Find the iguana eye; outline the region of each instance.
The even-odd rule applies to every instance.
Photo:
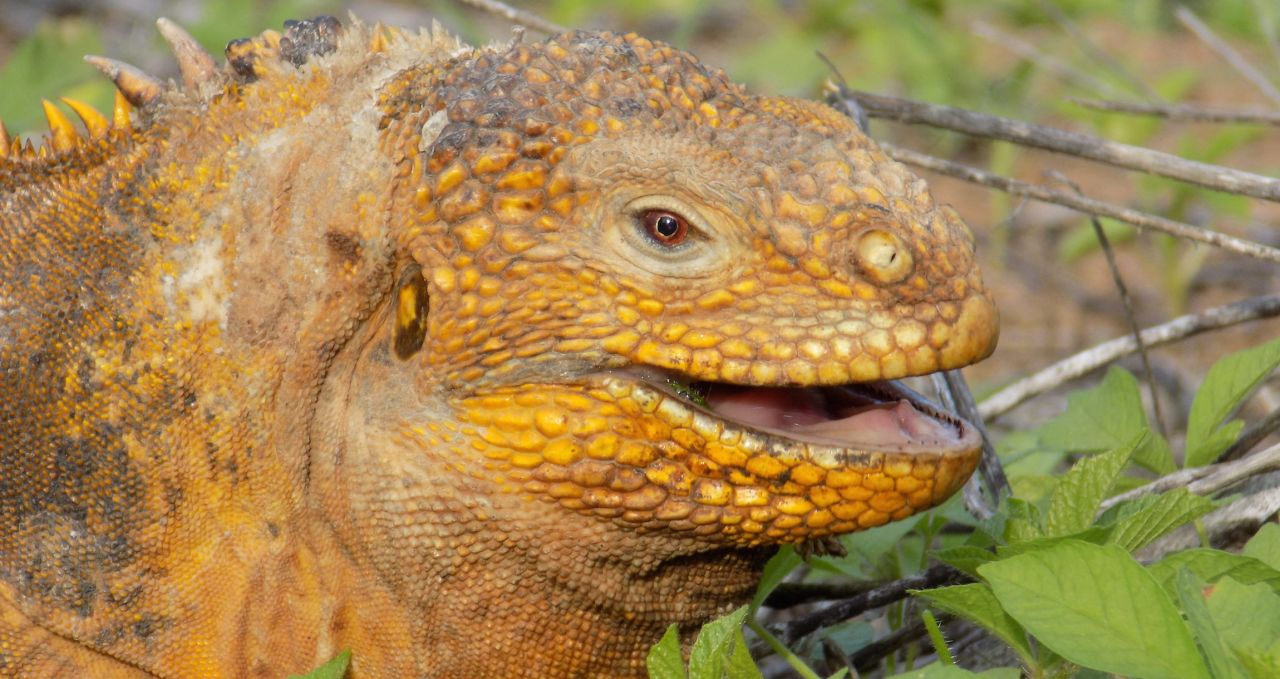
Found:
[[[664,210],[648,210],[641,214],[641,221],[646,234],[655,242],[661,245],[669,247],[680,245],[687,239],[690,227],[687,220],[678,214]]]

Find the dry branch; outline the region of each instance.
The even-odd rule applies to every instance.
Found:
[[[1263,245],[1217,232],[1206,230],[1184,223],[1105,202],[994,174],[972,167],[920,153],[882,142],[880,147],[895,160],[967,181],[999,189],[1014,195],[1027,196],[1041,201],[1062,205],[1087,214],[1110,217],[1143,228],[1158,230],[1175,236],[1215,246],[1235,253],[1280,263],[1280,249]]]
[[[1280,430],[1280,408],[1272,411],[1261,419],[1248,425],[1240,434],[1236,441],[1220,456],[1219,460],[1224,462],[1242,458],[1251,450],[1273,433]]]
[[[978,409],[983,418],[989,421],[1007,412],[1028,399],[1051,390],[1069,381],[1082,376],[1136,351],[1137,345],[1132,335],[1126,335],[1102,343],[1054,364],[999,391],[980,403]],[[1280,294],[1257,297],[1193,314],[1185,315],[1142,331],[1142,340],[1149,347],[1155,347],[1207,331],[1258,319],[1280,316]]]
[[[917,123],[1090,159],[1115,166],[1171,178],[1211,189],[1273,201],[1280,201],[1280,180],[1248,172],[1185,159],[1167,153],[1110,141],[1094,136],[956,108],[844,89],[839,96],[856,100],[870,116],[910,123]]]
[[[820,628],[829,626],[849,619],[862,613],[909,597],[909,590],[926,589],[966,581],[970,579],[964,573],[944,564],[938,564],[920,573],[899,579],[845,600],[838,601],[829,606],[808,615],[779,624],[769,626],[769,631],[785,644],[790,645],[800,638]]]
[[[1169,474],[1139,488],[1108,498],[1100,504],[1100,513],[1121,502],[1184,487],[1198,495],[1210,496],[1229,488],[1255,475],[1280,468],[1280,444],[1238,460],[1201,467],[1185,469]]]
[[[1168,104],[1081,99],[1077,98],[1068,98],[1073,103],[1089,109],[1140,115],[1157,116],[1172,121],[1280,125],[1280,112],[1255,107],[1245,108],[1228,108],[1186,104]]]

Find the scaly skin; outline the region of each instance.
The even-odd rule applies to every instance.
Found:
[[[0,676],[277,677],[308,671],[346,647],[355,651],[351,677],[642,676],[644,652],[674,622],[685,632],[747,600],[776,545],[823,539],[904,517],[943,501],[965,482],[979,455],[971,436],[962,450],[876,450],[802,441],[727,421],[629,372],[637,364],[689,379],[781,387],[867,382],[959,367],[988,355],[996,339],[996,313],[975,266],[968,229],[841,115],[818,103],[751,95],[686,54],[635,36],[572,34],[541,43],[470,49],[437,31],[415,36],[355,26],[336,39],[326,22],[231,45],[226,70],[187,53],[182,90],[167,89],[125,70],[112,76],[141,109],[118,108],[110,131],[89,113],[85,140],[54,112],[50,145],[38,154],[6,145],[0,179]],[[670,248],[646,235],[636,216],[657,208],[682,214],[692,225],[686,242]]]

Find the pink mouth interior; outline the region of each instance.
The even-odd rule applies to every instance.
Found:
[[[957,424],[943,421],[916,408],[908,399],[881,397],[868,391],[759,387],[751,388],[711,384],[705,398],[711,410],[721,417],[755,428],[799,439],[848,447],[884,449],[888,448],[951,447],[961,443],[964,433]]]

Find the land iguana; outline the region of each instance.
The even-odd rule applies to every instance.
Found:
[[[351,648],[353,677],[641,676],[646,651],[672,622],[685,634],[749,599],[765,561],[781,544],[817,544],[937,505],[964,484],[980,454],[976,430],[890,380],[968,365],[993,351],[997,312],[980,279],[967,226],[842,115],[821,103],[751,94],[688,54],[635,35],[579,32],[474,49],[436,28],[415,33],[318,18],[230,44],[221,67],[174,23],[159,22],[177,57],[183,84],[165,84],[124,63],[91,56],[119,90],[111,118],[69,99],[84,128],[46,101],[51,134],[37,149],[0,131],[0,675],[8,677],[277,677],[304,672]]]

